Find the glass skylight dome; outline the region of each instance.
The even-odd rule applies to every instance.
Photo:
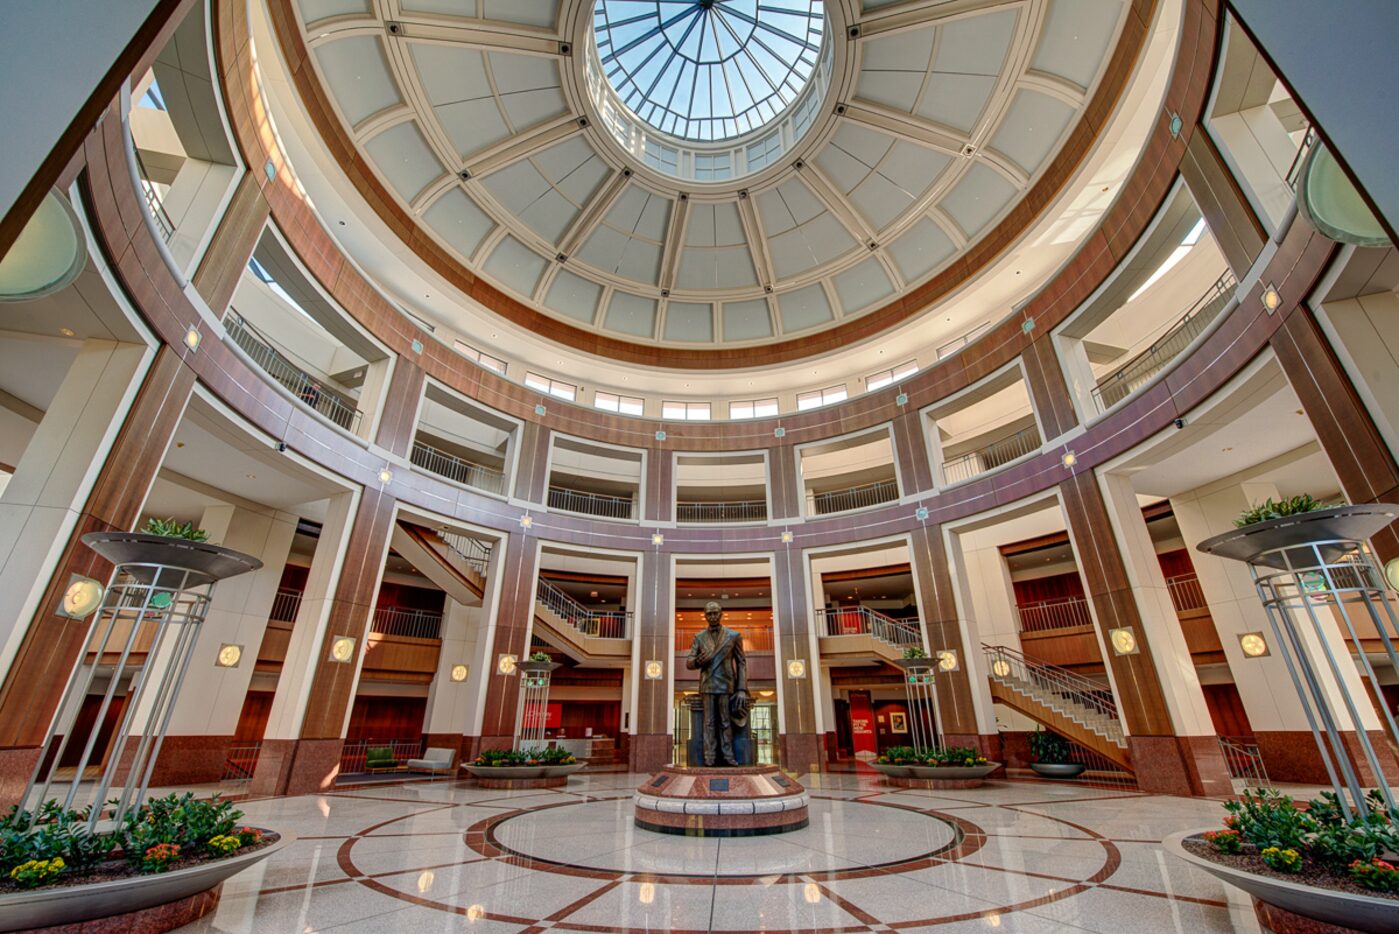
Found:
[[[751,133],[777,121],[808,87],[820,61],[827,21],[821,0],[595,0],[594,24],[598,61],[618,99],[630,112],[661,133],[698,143],[718,142]]]

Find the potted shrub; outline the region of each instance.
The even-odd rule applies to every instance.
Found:
[[[1058,778],[1070,778],[1078,776],[1086,770],[1086,765],[1070,761],[1071,747],[1067,740],[1058,734],[1047,730],[1040,730],[1030,735],[1030,747],[1035,760],[1030,763],[1030,769],[1043,776]]]
[[[1249,893],[1256,902],[1324,923],[1362,931],[1399,932],[1399,809],[1389,810],[1376,791],[1368,796],[1369,814],[1345,817],[1332,791],[1300,807],[1291,797],[1270,791],[1244,792],[1240,800],[1227,802],[1224,826],[1211,830],[1181,832],[1165,839],[1165,848],[1175,856]]]
[[[204,802],[188,794],[150,800],[113,827],[99,823],[95,832],[88,830],[90,811],[65,809],[50,799],[34,813],[14,806],[0,821],[0,931],[14,931],[111,919],[115,927],[157,931],[183,925],[199,915],[186,916],[165,912],[115,923],[115,918],[178,901],[215,889],[226,879],[288,844],[290,836],[241,825],[242,813],[218,797]]]
[[[463,767],[485,787],[556,787],[565,784],[568,776],[584,767],[570,751],[556,747],[534,747],[521,749],[499,750],[484,750]]]
[[[937,747],[921,750],[908,746],[897,746],[889,748],[872,763],[873,767],[897,784],[907,787],[948,787],[967,788],[979,786],[987,775],[1001,767],[1001,762],[992,762],[971,747]]]

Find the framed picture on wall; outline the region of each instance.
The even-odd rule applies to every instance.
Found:
[[[891,712],[889,716],[890,731],[896,733],[908,733],[908,728],[906,714],[902,712]]]

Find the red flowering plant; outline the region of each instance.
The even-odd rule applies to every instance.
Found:
[[[160,843],[147,848],[141,859],[142,867],[147,872],[159,873],[168,870],[180,857],[181,849],[178,845],[167,843]]]

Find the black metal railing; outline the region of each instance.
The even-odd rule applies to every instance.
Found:
[[[624,519],[632,518],[634,503],[633,498],[575,490],[551,485],[548,490],[548,508],[605,518]]]
[[[1214,321],[1231,300],[1237,282],[1232,272],[1226,272],[1213,284],[1171,328],[1143,351],[1098,381],[1092,393],[1100,412],[1104,412],[1142,387],[1163,370]]]
[[[295,622],[303,596],[303,591],[284,588],[277,590],[268,619],[285,622]]]
[[[677,503],[677,522],[711,524],[758,522],[767,520],[767,503],[762,500],[749,501],[723,502],[706,502],[694,501]]]
[[[260,752],[261,742],[236,745],[230,747],[225,757],[225,763],[220,783],[234,785],[250,783],[253,777]]]
[[[224,319],[225,332],[261,369],[289,391],[302,404],[322,415],[341,428],[353,431],[361,414],[351,400],[328,388],[326,378],[319,378],[300,368],[235,311],[229,310]]]
[[[626,639],[630,635],[632,614],[628,611],[615,611],[595,610],[584,606],[542,576],[538,581],[536,593],[538,605],[546,608],[566,624],[583,634],[600,638]]]
[[[1165,579],[1174,608],[1177,613],[1201,609],[1207,607],[1207,602],[1196,573],[1188,573]]]
[[[371,622],[371,631],[383,635],[392,635],[416,638],[440,638],[442,616],[441,612],[391,607],[376,607]]]
[[[135,155],[139,184],[147,210],[163,240],[167,243],[171,240],[175,231],[175,226],[163,204],[163,198],[144,163],[139,146],[135,145],[133,138],[133,151]]]
[[[923,642],[920,619],[896,619],[864,606],[849,607],[821,608],[816,611],[819,632],[827,636],[870,635],[891,645],[921,647]]]
[[[410,460],[412,464],[455,482],[487,492],[503,495],[505,491],[505,477],[502,472],[476,464],[415,439],[410,454]]]
[[[1092,621],[1087,601],[1084,597],[1072,597],[1065,599],[1038,601],[1016,606],[1016,611],[1019,621],[1019,632],[1038,632],[1082,626],[1092,626]]]
[[[868,508],[897,500],[899,496],[898,486],[896,480],[882,480],[845,489],[814,493],[812,500],[813,514],[820,515]]]
[[[945,461],[943,471],[946,483],[951,484],[967,480],[995,469],[1028,454],[1038,451],[1041,445],[1041,439],[1037,426],[1032,425],[991,441],[976,449]]]

